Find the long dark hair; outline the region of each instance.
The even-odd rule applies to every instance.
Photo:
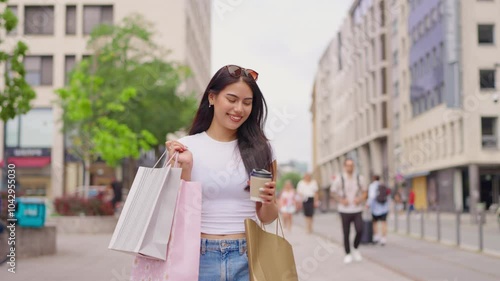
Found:
[[[243,74],[239,77],[234,77],[230,75],[226,67],[222,67],[215,74],[210,81],[201,100],[200,105],[194,119],[189,135],[197,134],[206,131],[210,126],[214,115],[214,111],[213,107],[209,107],[209,102],[208,98],[210,93],[217,95],[228,85],[241,81],[245,82],[251,89],[253,93],[252,106],[252,110],[248,118],[237,130],[238,146],[247,174],[251,173],[252,169],[268,169],[274,174],[272,163],[272,152],[267,138],[264,132],[264,125],[267,118],[267,105],[262,93],[254,79]]]

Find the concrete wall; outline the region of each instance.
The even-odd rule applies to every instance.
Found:
[[[56,226],[49,224],[42,228],[30,228],[16,227],[16,258],[36,257],[46,255],[54,255],[56,252],[56,238],[57,234],[56,230]]]
[[[102,234],[100,233],[108,234],[112,234],[119,219],[113,216],[61,216],[59,217],[53,217],[47,220],[49,221],[57,226],[57,232],[63,234],[70,234],[74,233],[83,234]]]

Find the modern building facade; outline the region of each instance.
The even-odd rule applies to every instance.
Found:
[[[28,195],[38,195],[53,198],[72,191],[82,180],[82,170],[79,162],[73,162],[65,151],[64,137],[61,132],[60,109],[54,105],[55,96],[54,90],[64,86],[68,74],[76,63],[90,53],[86,48],[86,42],[91,29],[101,23],[115,23],[132,14],[141,14],[155,26],[155,42],[172,51],[166,59],[186,64],[191,68],[193,75],[182,87],[182,91],[201,94],[210,77],[211,35],[211,1],[156,0],[130,1],[113,0],[105,1],[73,0],[10,0],[8,5],[18,16],[19,24],[14,33],[0,35],[6,39],[7,48],[14,40],[23,40],[29,47],[29,52],[25,60],[28,81],[35,89],[37,96],[33,103],[33,109],[28,113],[8,122],[2,131],[0,145],[6,140],[7,159],[16,163],[18,180],[21,191]],[[93,184],[102,184],[109,181],[111,177],[116,176],[115,171],[104,166],[91,167]],[[0,151],[0,159],[6,159],[4,152]],[[2,77],[5,68],[0,69]],[[0,124],[3,129],[5,124]]]
[[[409,183],[415,190],[418,200],[416,208],[426,209],[438,203],[442,210],[475,210],[475,204],[482,201],[488,207],[499,200],[500,171],[500,146],[498,141],[500,105],[495,99],[499,95],[497,86],[500,51],[497,41],[500,35],[498,27],[500,23],[500,1],[420,1],[409,1],[408,33],[411,38],[409,65],[411,76],[409,107],[403,108],[405,119],[402,135],[404,160],[400,167]]]
[[[344,160],[348,157],[354,159],[358,166],[358,172],[367,179],[374,174],[379,174],[388,181],[393,166],[390,134],[391,120],[390,87],[391,83],[390,58],[390,38],[388,34],[388,1],[380,0],[359,0],[354,2],[339,31],[328,47],[320,62],[313,92],[315,103],[312,108],[316,130],[313,134],[317,146],[314,165],[322,186],[328,184],[332,177],[341,173]]]
[[[391,48],[391,87],[392,91],[391,96],[392,111],[390,117],[392,121],[391,131],[392,147],[388,148],[392,151],[392,161],[394,170],[390,171],[390,181],[391,187],[395,188],[406,198],[408,190],[404,188],[405,184],[404,171],[403,142],[402,133],[405,128],[405,121],[407,117],[405,114],[405,109],[409,108],[409,101],[411,77],[409,77],[409,46],[411,43],[408,33],[408,1],[395,1],[391,6],[388,15],[388,19],[390,23],[390,29],[389,33]]]
[[[411,0],[402,1],[355,1],[347,18],[320,61],[313,91],[314,144],[316,148],[313,165],[320,181],[328,181],[341,171],[342,159],[349,156],[358,160],[360,173],[366,176],[374,173],[382,174],[391,187],[400,186],[407,192],[412,187],[416,194],[416,208],[431,209],[438,205],[444,211],[465,210],[475,211],[479,201],[487,207],[499,203],[500,191],[500,106],[498,84],[500,66],[499,25],[500,1],[467,1],[447,0],[433,1]]]

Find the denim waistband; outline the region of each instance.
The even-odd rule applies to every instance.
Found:
[[[216,240],[201,238],[201,253],[203,254],[207,251],[226,252],[239,251],[240,255],[241,254],[245,253],[247,248],[246,239],[242,239],[220,240]]]

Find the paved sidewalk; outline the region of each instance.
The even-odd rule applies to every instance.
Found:
[[[36,258],[21,259],[17,261],[16,274],[7,273],[7,265],[0,266],[0,281],[27,281],[31,280],[56,281],[128,281],[133,257],[128,255],[108,250],[107,248],[111,235],[59,235],[57,243],[58,251],[56,255]],[[361,262],[348,265],[343,265],[343,250],[336,244],[332,243],[317,235],[306,235],[302,227],[295,226],[290,233],[285,233],[286,239],[293,245],[300,281],[312,281],[341,280],[346,281],[379,280],[404,281],[412,280],[373,262],[365,260]],[[267,230],[274,229],[270,225]],[[188,280],[175,280],[179,281],[190,281]]]
[[[134,257],[124,254],[106,249],[112,236],[107,234],[101,235],[58,235],[57,240],[57,255],[22,259],[17,261],[16,271],[15,275],[6,271],[8,268],[6,264],[0,266],[0,280],[4,281],[31,281],[35,280],[46,281],[127,281],[132,263]]]
[[[318,235],[308,235],[302,227],[294,226],[291,233],[285,232],[285,237],[293,246],[297,269],[301,281],[322,281],[333,280],[352,281],[377,280],[406,281],[413,280],[403,276],[394,271],[367,260],[346,265],[343,263],[344,253],[343,249],[336,244]],[[274,229],[271,225],[267,230]]]
[[[410,217],[410,234],[421,237],[422,225],[422,221],[424,228],[424,237],[433,240],[437,240],[438,232],[437,216],[435,212],[427,212],[423,213],[412,213]],[[486,224],[482,224],[483,230],[483,247],[485,252],[498,255],[500,258],[500,230],[495,213],[486,215]],[[478,250],[479,246],[479,225],[471,223],[471,214],[461,214],[460,235],[460,246],[466,249]],[[446,213],[440,214],[440,221],[441,239],[444,243],[456,245],[457,233],[457,219],[456,214]],[[398,215],[398,233],[403,234],[407,234],[407,226],[408,219],[405,212]],[[392,211],[388,217],[389,229],[395,232],[395,217]]]
[[[376,245],[363,245],[359,248],[366,259],[387,269],[406,277],[411,280],[424,281],[443,281],[447,280],[454,281],[468,280],[495,281],[500,280],[500,258],[493,256],[460,249],[455,247],[413,238],[391,232],[388,236],[388,244],[384,247]],[[317,213],[314,218],[314,227],[315,233],[339,245],[342,240],[341,226],[338,214],[330,213],[325,214]],[[304,225],[303,215],[299,214],[294,217],[294,224]],[[354,235],[354,229],[350,232]]]

